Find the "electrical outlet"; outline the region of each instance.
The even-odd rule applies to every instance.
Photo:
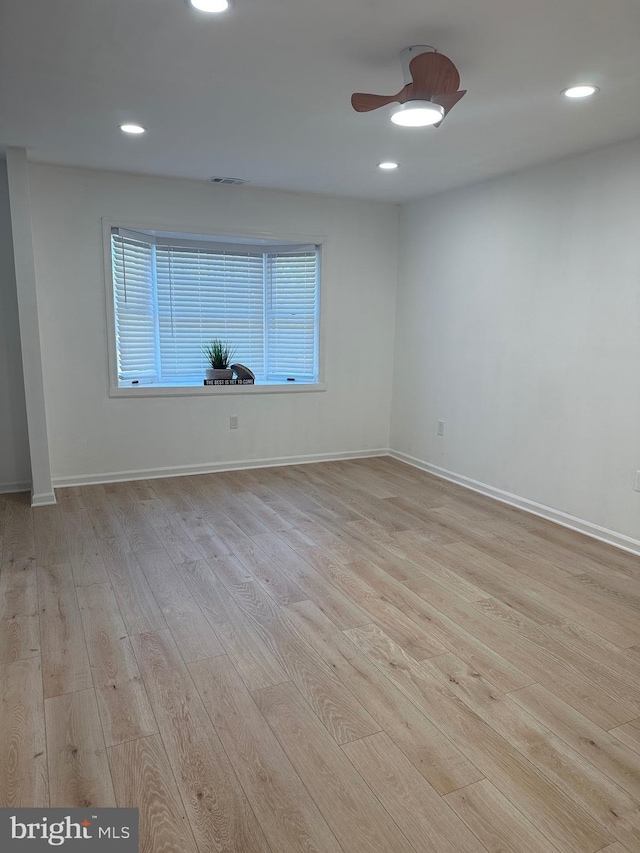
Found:
[[[229,423],[229,428],[233,430],[234,429],[238,429],[238,416],[230,416]]]
[[[440,436],[444,436],[444,433],[445,423],[442,419],[438,421],[437,430],[437,434]]]
[[[640,492],[640,470],[637,470],[635,476],[634,489],[639,492]]]

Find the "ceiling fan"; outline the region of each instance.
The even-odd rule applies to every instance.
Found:
[[[459,72],[452,61],[433,47],[422,45],[407,48],[401,52],[405,83],[403,89],[395,95],[388,96],[362,93],[354,93],[351,98],[352,107],[358,112],[367,112],[397,102],[398,104],[391,113],[391,119],[394,123],[405,126],[422,126],[431,125],[438,127],[446,115],[465,94],[467,90],[459,90],[460,80]]]

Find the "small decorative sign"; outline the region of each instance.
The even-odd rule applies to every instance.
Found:
[[[204,379],[204,386],[224,386],[247,385],[254,385],[254,378],[243,379],[233,378],[235,379]]]

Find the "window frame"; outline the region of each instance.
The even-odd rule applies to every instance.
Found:
[[[325,391],[324,370],[324,301],[322,281],[327,267],[326,248],[327,236],[317,234],[261,231],[242,229],[222,229],[190,223],[135,221],[125,218],[102,218],[105,299],[106,303],[106,316],[108,395],[114,397],[212,396],[232,394],[293,393]],[[317,322],[316,333],[318,378],[316,382],[296,381],[260,381],[253,385],[227,386],[185,385],[178,384],[120,385],[117,366],[116,321],[114,299],[111,235],[113,228],[142,232],[157,231],[184,235],[183,239],[198,235],[232,242],[234,238],[258,242],[265,241],[281,244],[314,244],[320,247],[318,259],[317,309]]]

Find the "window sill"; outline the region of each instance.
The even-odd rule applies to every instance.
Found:
[[[265,383],[250,385],[222,386],[167,386],[153,385],[118,387],[109,387],[109,397],[132,397],[213,396],[238,394],[245,395],[284,393],[298,393],[321,392],[326,391],[326,383],[292,382],[290,383]]]

